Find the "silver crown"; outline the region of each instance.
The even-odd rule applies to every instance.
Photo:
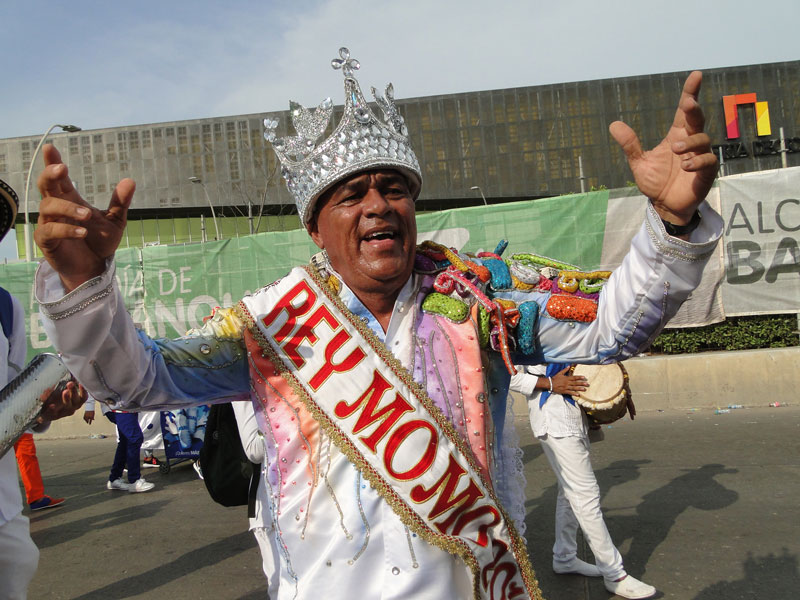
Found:
[[[407,128],[395,105],[392,84],[387,85],[383,96],[379,96],[372,86],[372,95],[383,112],[384,120],[378,119],[370,108],[353,73],[361,67],[358,61],[350,57],[349,50],[343,47],[339,51],[339,57],[330,61],[333,68],[342,70],[344,76],[345,100],[343,116],[330,137],[317,144],[318,139],[326,129],[333,111],[333,103],[328,97],[313,111],[293,101],[290,102],[290,114],[297,136],[276,138],[277,119],[264,119],[265,139],[270,142],[282,166],[282,174],[296,204],[301,221],[306,226],[314,213],[314,205],[321,194],[333,184],[357,172],[371,169],[388,168],[399,169],[411,179],[412,187],[418,193],[422,180],[420,167],[409,141]]]

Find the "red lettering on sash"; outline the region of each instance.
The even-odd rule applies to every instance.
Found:
[[[284,346],[284,351],[290,360],[300,369],[305,363],[304,359],[297,353],[297,349],[306,339],[311,346],[319,340],[314,332],[314,328],[322,321],[325,321],[330,327],[332,331],[336,331],[341,325],[335,318],[327,306],[322,303],[305,322],[301,324],[297,330],[286,343]]]
[[[455,507],[455,509],[447,519],[434,524],[441,533],[448,534],[450,528],[457,519],[479,499],[483,497],[483,493],[472,479],[468,479],[467,488],[454,497],[454,492],[462,475],[467,472],[456,460],[452,453],[449,457],[449,463],[447,469],[437,482],[426,490],[421,484],[413,488],[410,494],[413,501],[419,503],[425,502],[438,493],[436,501],[428,516],[431,521]]]
[[[328,343],[324,351],[325,357],[325,363],[313,377],[309,381],[309,386],[316,392],[329,376],[335,372],[345,372],[352,369],[362,360],[366,357],[366,353],[360,347],[356,347],[344,360],[339,363],[333,363],[333,355],[352,337],[346,331],[342,330]]]
[[[498,511],[494,506],[488,505],[484,505],[463,514],[455,525],[452,532],[453,535],[459,535],[462,530],[468,523],[488,514],[492,516],[491,522],[481,524],[478,528],[477,538],[473,541],[477,544],[485,547],[488,542],[488,536],[486,533],[489,528],[499,524],[501,519]]]
[[[432,464],[435,458],[438,441],[438,434],[436,430],[430,423],[420,420],[412,420],[398,427],[392,434],[387,443],[384,453],[384,465],[389,475],[401,481],[413,480],[423,474]],[[427,429],[430,433],[430,438],[424,453],[416,465],[404,472],[395,471],[392,463],[395,452],[405,439],[414,431],[419,429]]]
[[[277,302],[274,307],[262,320],[262,321],[267,328],[273,323],[281,311],[285,310],[288,316],[287,321],[274,336],[275,341],[280,344],[293,329],[296,322],[296,318],[305,314],[312,308],[317,299],[317,296],[310,287],[306,281],[300,281]],[[296,299],[301,293],[305,293],[305,299],[297,306],[293,305],[292,301]]]
[[[505,562],[501,564],[501,559],[505,556],[509,554],[507,545],[500,540],[494,539],[492,543],[494,558],[492,562],[483,567],[481,574],[481,582],[484,589],[488,589],[490,593],[490,598],[500,600],[510,600],[525,595],[525,591],[512,581],[518,573],[518,569],[515,562]],[[501,572],[507,575],[500,588],[500,595],[498,596],[495,589],[496,581]],[[491,579],[488,578],[491,571]]]
[[[398,392],[393,402],[376,412],[376,408],[384,393],[393,386],[376,370],[374,370],[373,380],[365,392],[353,404],[348,404],[344,401],[339,402],[334,408],[334,414],[340,418],[346,418],[352,415],[366,401],[365,405],[353,429],[353,434],[357,434],[378,421],[383,421],[370,436],[360,438],[367,446],[374,453],[379,442],[405,413],[414,409]]]

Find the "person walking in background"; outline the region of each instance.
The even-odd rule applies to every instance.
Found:
[[[152,490],[155,486],[141,477],[140,456],[141,447],[143,442],[143,436],[136,413],[118,411],[104,410],[105,416],[116,425],[118,440],[114,459],[107,484],[107,489],[132,492],[146,492]],[[90,425],[95,417],[95,399],[90,396],[84,406],[83,420]],[[127,467],[127,481],[123,480],[123,471]],[[103,403],[102,408],[107,409]]]
[[[556,573],[603,577],[607,590],[623,598],[640,599],[652,597],[657,592],[654,587],[635,578],[625,571],[621,555],[613,543],[604,520],[600,504],[600,490],[591,464],[587,416],[569,395],[589,389],[586,377],[569,375],[566,367],[548,377],[546,365],[520,366],[516,374],[511,377],[509,389],[524,395],[527,400],[532,431],[540,443],[558,481],[558,492],[555,520],[555,541],[553,549],[553,569]],[[590,564],[577,557],[577,531],[580,526],[598,564]]]
[[[64,502],[65,498],[54,498],[44,493],[44,486],[32,432],[25,432],[14,446],[14,450],[20,474],[26,494],[26,499],[31,511],[57,507]]]

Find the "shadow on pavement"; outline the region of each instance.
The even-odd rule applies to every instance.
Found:
[[[77,597],[73,600],[106,600],[110,598],[120,599],[149,594],[158,588],[173,581],[234,556],[250,549],[252,545],[252,534],[247,530],[188,552],[170,562],[166,562],[151,570],[120,580],[101,588]],[[255,598],[255,594],[248,594],[245,598]],[[262,591],[261,598],[265,597]]]
[[[681,513],[691,508],[707,511],[715,511],[720,510],[736,502],[739,496],[737,492],[729,489],[720,484],[713,478],[718,475],[739,473],[737,469],[729,469],[719,464],[708,464],[695,469],[690,469],[683,475],[677,477],[665,485],[644,495],[637,506],[635,516],[612,517],[606,521],[615,543],[619,548],[626,539],[631,539],[630,548],[624,558],[626,570],[635,576],[640,576],[646,569],[648,563],[656,548],[667,539],[668,534]]]
[[[102,528],[128,525],[140,519],[147,519],[169,504],[169,500],[157,500],[143,505],[128,506],[116,511],[108,512],[65,523],[50,528],[36,527],[32,528],[31,535],[40,550],[76,540],[90,532]],[[43,515],[36,520],[37,522],[47,515]],[[81,507],[75,506],[76,511]],[[60,508],[54,510],[64,510]]]
[[[785,547],[779,557],[771,553],[767,556],[756,558],[749,554],[743,565],[744,578],[736,581],[722,581],[711,585],[695,596],[693,600],[727,600],[732,598],[753,599],[788,599],[797,596],[800,585],[800,572],[798,568],[798,556],[789,553]]]
[[[665,485],[643,495],[635,506],[635,515],[615,516],[606,515],[606,522],[616,546],[620,548],[626,540],[630,540],[630,547],[624,556],[625,569],[637,578],[644,573],[657,547],[665,541],[681,513],[691,508],[707,511],[721,510],[737,501],[740,495],[714,480],[717,475],[738,473],[738,469],[731,469],[719,464],[709,464],[688,470]],[[531,559],[544,596],[552,599],[581,597],[589,591],[602,592],[602,582],[579,577],[555,575],[550,568],[554,538],[554,514],[558,488],[553,484],[543,489],[539,497],[530,497],[526,503],[526,536]],[[645,459],[639,460],[628,459],[616,461],[595,472],[604,499],[612,488],[639,479],[641,467],[653,461]],[[579,539],[579,557],[594,563],[591,552],[581,535]],[[541,456],[541,450],[536,451],[533,444],[524,448],[525,462]],[[773,568],[782,572],[791,571],[784,562]],[[733,596],[705,596],[697,599],[728,598]],[[797,566],[795,558],[794,571],[796,577]],[[769,597],[783,597],[771,593]]]

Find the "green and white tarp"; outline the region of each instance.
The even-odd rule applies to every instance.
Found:
[[[800,260],[797,235],[800,226],[800,168],[723,178],[707,199],[726,221],[725,237],[707,266],[701,284],[669,325],[673,327],[704,325],[721,320],[727,315],[800,312]],[[286,274],[294,266],[305,263],[317,249],[303,229],[287,232],[270,232],[216,242],[123,249],[116,254],[117,279],[133,319],[155,337],[176,337],[199,325],[215,306],[231,306],[244,295]],[[588,269],[612,269],[620,263],[642,221],[647,200],[634,189],[594,192],[530,201],[450,210],[417,215],[419,240],[430,239],[465,251],[493,250],[502,238],[510,241],[506,253],[533,252]],[[51,348],[41,326],[38,306],[31,292],[36,263],[0,264],[0,284],[22,301],[26,311],[30,355]]]

